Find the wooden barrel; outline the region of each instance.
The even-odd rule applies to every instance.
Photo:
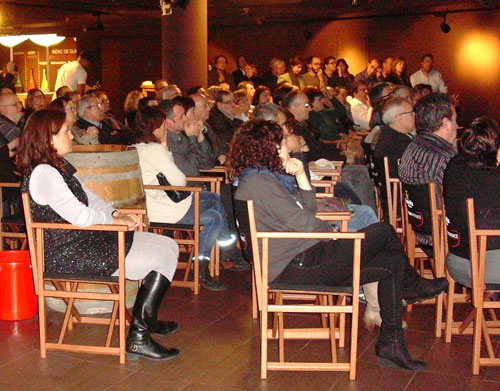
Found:
[[[120,207],[127,205],[135,204],[144,200],[144,193],[138,155],[136,149],[132,147],[117,145],[74,145],[73,152],[64,156],[77,170],[77,176],[91,191],[97,194],[107,201],[111,203],[116,207]]]

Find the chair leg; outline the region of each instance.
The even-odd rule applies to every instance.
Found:
[[[481,341],[482,324],[481,326],[483,316],[482,311],[482,305],[481,308],[475,308],[474,310],[475,314],[474,321],[473,344],[473,353],[472,368],[472,372],[475,376],[479,374],[480,367],[479,363],[480,359]]]
[[[268,327],[268,308],[267,310],[268,302],[268,298],[263,296],[263,300],[261,312],[261,379],[267,379],[267,345],[268,339],[267,335]]]
[[[339,347],[344,347],[345,345],[345,335],[346,319],[346,315],[345,313],[341,313],[339,317]],[[337,301],[337,305],[341,305],[345,307],[347,299],[346,296],[339,296],[338,300]]]
[[[335,333],[336,329],[336,314],[332,313],[328,313],[329,321],[330,337],[331,351],[332,363],[336,363],[337,362],[336,341]],[[328,306],[333,306],[334,302],[333,301],[333,296],[329,294],[326,298]]]
[[[441,293],[440,295],[436,297],[436,309],[435,330],[435,334],[436,338],[440,338],[442,333],[443,317],[443,311],[444,293]]]
[[[279,349],[279,359],[280,363],[285,361],[284,332],[284,314],[285,313],[281,312],[277,314],[278,316],[278,327]],[[283,294],[279,293],[276,298],[276,304],[281,305],[283,304]]]
[[[451,339],[453,323],[454,302],[455,288],[455,284],[454,280],[450,277],[448,277],[449,286],[448,287],[448,292],[446,297],[447,299],[446,304],[447,302],[446,309],[446,317],[445,338],[445,342],[450,343]]]

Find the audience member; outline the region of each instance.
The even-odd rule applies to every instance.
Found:
[[[216,85],[221,87],[225,89],[234,90],[235,86],[235,82],[232,75],[226,71],[228,63],[227,57],[224,55],[219,55],[214,58],[212,68],[208,74],[208,86]],[[163,97],[167,100],[168,98]]]
[[[277,80],[277,84],[280,85],[285,82],[300,88],[300,77],[302,70],[303,65],[301,59],[297,56],[293,56],[295,57],[290,58],[288,62],[290,69],[290,71],[279,76]]]
[[[270,70],[263,75],[262,80],[262,84],[268,87],[272,92],[277,87],[277,83],[278,77],[286,72],[286,65],[284,61],[278,58],[273,58],[270,62]]]
[[[356,75],[354,79],[355,82],[362,81],[369,87],[374,84],[382,80],[382,60],[378,58],[375,58],[370,61],[365,69],[361,72]]]
[[[414,87],[419,84],[427,84],[431,86],[433,92],[447,93],[448,91],[447,87],[442,78],[441,74],[437,71],[433,69],[434,58],[432,54],[424,54],[421,61],[421,69],[410,76],[410,81],[412,86]]]
[[[85,92],[85,88],[87,79],[87,71],[93,61],[93,54],[85,51],[79,53],[77,60],[69,62],[60,67],[58,71],[54,89],[57,90],[63,86],[68,86],[73,91],[78,92],[81,96]]]
[[[326,82],[323,73],[321,59],[318,57],[312,56],[307,58],[306,62],[307,72],[301,75],[299,79],[300,81],[300,86],[302,90],[308,87],[316,87],[320,89],[326,87]]]

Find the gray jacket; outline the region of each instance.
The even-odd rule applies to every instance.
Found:
[[[267,173],[256,173],[243,177],[240,181],[234,199],[243,200],[253,199],[255,208],[257,228],[259,231],[332,232],[332,227],[325,222],[320,220],[315,217],[316,210],[315,191],[300,190],[295,196],[291,194],[280,183],[277,178]],[[286,267],[293,259],[297,255],[318,243],[318,240],[310,239],[297,240],[293,239],[270,240],[269,251],[269,281],[273,281]]]

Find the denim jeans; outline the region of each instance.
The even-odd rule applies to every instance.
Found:
[[[351,219],[348,223],[348,232],[356,232],[371,225],[379,222],[379,221],[375,213],[371,207],[367,205],[360,205],[350,204],[349,206],[353,211]]]
[[[201,259],[209,259],[211,250],[217,239],[228,239],[230,235],[225,209],[218,194],[210,192],[202,191],[200,194],[200,223],[203,227],[200,233],[200,241],[199,254]],[[194,195],[192,203],[186,214],[176,223],[183,224],[194,224]]]

